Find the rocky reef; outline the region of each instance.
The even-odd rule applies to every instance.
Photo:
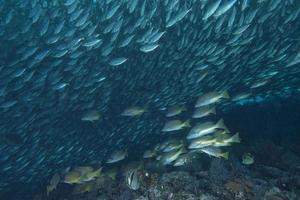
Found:
[[[142,167],[139,167],[138,182],[134,183],[138,186],[134,189],[128,185],[127,177],[122,172],[127,168],[123,165],[132,166],[132,163],[126,163],[119,167],[116,177],[106,177],[101,179],[93,189],[81,190],[76,189],[77,186],[59,183],[56,189],[48,195],[43,191],[36,195],[35,200],[141,200],[230,200],[234,199],[245,200],[299,200],[300,194],[300,156],[299,145],[284,145],[280,146],[271,141],[265,141],[263,142],[257,142],[251,147],[252,151],[255,156],[255,162],[251,165],[243,165],[239,158],[239,153],[241,149],[250,147],[243,146],[233,149],[231,156],[228,160],[217,158],[210,158],[202,154],[191,162],[183,166],[178,167],[158,166],[154,160],[147,160],[142,162]]]

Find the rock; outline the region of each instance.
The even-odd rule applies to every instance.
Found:
[[[245,180],[240,179],[236,179],[233,181],[229,181],[225,184],[225,188],[229,191],[234,195],[235,199],[252,199],[254,195],[252,191],[253,187],[252,183],[249,182]]]
[[[98,200],[109,200],[109,198],[105,195],[103,194],[99,196],[95,199]]]
[[[262,176],[270,178],[276,178],[281,177],[288,176],[288,173],[281,170],[275,167],[263,165],[258,165],[256,168],[256,170],[260,172]]]
[[[266,200],[283,200],[282,196],[281,198],[282,191],[277,187],[274,187],[272,188],[267,191],[266,192],[264,198]]]
[[[199,199],[200,200],[217,200],[217,198],[211,195],[207,194],[202,194]]]
[[[209,170],[209,177],[211,181],[211,182],[221,184],[225,181],[229,179],[230,178],[230,174],[229,170],[228,170],[224,160],[217,158],[213,158],[211,162],[211,164]]]
[[[136,200],[149,200],[147,197],[141,196],[135,199]]]
[[[163,174],[163,175],[159,183],[159,184],[163,185],[165,189],[169,190],[171,192],[176,192],[180,191],[191,192],[191,193],[195,191],[195,189],[199,188],[199,183],[196,178],[196,177],[187,172],[183,172],[178,171],[174,172],[168,173]]]
[[[266,195],[264,199],[267,200],[284,200],[282,198],[274,195],[268,195],[267,197]]]
[[[149,199],[166,199],[168,196],[168,192],[166,190],[165,191],[163,187],[156,186],[152,188],[151,188],[147,191]]]
[[[300,158],[297,154],[290,151],[285,151],[287,152],[283,153],[280,159],[281,160],[281,164],[282,164],[284,168],[297,168],[297,165],[298,167],[300,162]]]
[[[200,199],[193,194],[185,193],[178,193],[176,194],[175,194],[171,196],[169,196],[168,200],[183,200],[181,199],[188,200],[198,200]]]

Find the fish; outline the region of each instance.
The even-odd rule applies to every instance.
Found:
[[[270,80],[260,80],[256,82],[251,85],[250,88],[253,89],[261,87],[266,85],[269,81]]]
[[[186,9],[188,10],[183,10],[176,15],[172,18],[166,23],[166,28],[168,28],[172,26],[176,23],[182,20],[191,10],[192,9]]]
[[[58,183],[59,185],[60,180],[60,176],[57,172],[56,174],[54,174],[49,183],[49,186],[48,184],[46,188],[47,194],[48,197],[50,193],[57,188]]]
[[[255,161],[254,156],[250,153],[244,153],[242,156],[242,164],[247,165],[252,165]]]
[[[160,46],[158,45],[160,44],[145,44],[147,45],[142,45],[144,46],[140,47],[140,51],[145,52],[143,53],[147,53],[153,51]]]
[[[99,188],[99,184],[98,186],[97,181],[93,180],[95,181],[91,181],[75,185],[72,191],[72,194],[75,195],[91,192],[97,190]]]
[[[187,137],[185,138],[190,139],[198,138],[205,135],[214,133],[217,129],[222,129],[226,131],[226,132],[230,132],[226,126],[225,125],[222,118],[216,123],[209,121],[205,122],[196,124],[190,131],[187,136]]]
[[[187,152],[183,146],[182,148],[173,150],[165,153],[160,156],[162,157],[158,160],[164,165],[171,165],[173,161],[174,161],[182,154]]]
[[[187,164],[188,162],[188,158],[189,160],[188,154],[182,154],[174,161],[173,166],[176,167],[183,166]]]
[[[155,150],[146,150],[143,154],[143,158],[148,159],[146,158],[151,158],[155,157],[157,153],[156,152]]]
[[[173,166],[175,167],[179,167],[188,165],[193,163],[195,159],[196,160],[199,159],[197,153],[193,153],[192,151],[188,151],[187,153],[182,154],[173,162]]]
[[[232,8],[237,1],[238,0],[231,0],[223,3],[222,1],[221,5],[218,8],[214,13],[213,16],[215,17],[219,17],[219,16],[224,14],[225,13],[231,8]]]
[[[64,180],[63,182],[69,184],[76,184],[81,183],[81,173],[78,171],[73,171],[69,172],[65,175]]]
[[[176,106],[172,106],[168,108],[167,112],[166,117],[171,117],[181,114],[182,112],[187,111],[186,107],[184,106],[174,105]]]
[[[191,149],[196,149],[203,148],[209,146],[219,147],[226,146],[230,146],[234,143],[240,143],[241,141],[240,136],[239,138],[239,133],[232,135],[228,133],[224,130],[218,130],[212,134],[208,135],[200,136],[202,137],[196,138],[191,140],[188,148]]]
[[[64,177],[64,181],[62,182],[69,184],[79,184],[83,183],[88,182],[97,178],[100,177],[102,169],[102,167],[99,167],[101,168],[95,170],[95,169],[89,166],[77,166],[79,167],[74,167],[71,171],[67,172]]]
[[[211,147],[211,146],[209,147],[205,147],[200,149],[200,151],[201,151],[209,155],[210,156],[216,157],[219,158],[223,158],[227,160],[229,156],[229,152],[224,152],[220,149],[216,147]]]
[[[193,114],[192,117],[193,118],[200,118],[205,117],[211,115],[216,115],[216,111],[215,107],[207,106],[203,106],[196,108],[196,109]]]
[[[215,13],[222,1],[220,0],[216,0],[212,1],[208,6],[207,4],[206,10],[203,17],[203,20],[206,20]]]
[[[112,59],[109,63],[109,65],[113,66],[117,66],[121,65],[127,61],[129,59],[122,57],[118,58],[116,58]]]
[[[185,146],[184,145],[184,144],[182,140],[178,140],[174,139],[172,140],[168,140],[164,143],[161,145],[160,150],[160,151],[164,152],[168,152],[179,149]]]
[[[95,110],[92,110],[87,112],[82,116],[81,120],[83,121],[87,121],[91,122],[98,121],[100,118],[100,114],[99,112]]]
[[[214,144],[214,146],[220,147],[221,146],[229,146],[233,143],[240,143],[241,141],[241,137],[240,139],[239,133],[233,134],[235,135],[231,135],[227,133],[225,132],[227,131],[219,131],[215,133],[216,140]]]
[[[100,169],[94,170],[89,171],[89,170],[85,172],[84,170],[80,170],[81,174],[82,172],[83,177],[82,181],[85,182],[89,182],[87,181],[93,180],[99,177],[100,177],[102,169],[102,167],[98,168]],[[78,170],[78,169],[79,168],[75,169]]]
[[[203,106],[205,106],[217,103],[221,101],[223,99],[229,99],[229,95],[228,95],[227,91],[223,91],[225,92],[211,92],[207,93],[202,96],[199,97],[196,103],[195,107],[197,108]]]
[[[250,98],[252,94],[249,92],[242,92],[244,93],[240,93],[235,95],[230,99],[233,101],[239,101],[245,99]]]
[[[117,150],[113,152],[108,158],[106,162],[107,163],[109,164],[112,163],[118,162],[124,159],[128,156],[127,150]]]
[[[217,139],[212,135],[204,135],[206,136],[202,136],[202,137],[191,140],[191,141],[188,147],[190,149],[198,149],[203,148],[209,146],[214,146],[215,142],[216,144]]]
[[[126,108],[121,114],[121,116],[131,117],[135,116],[139,116],[143,114],[145,111],[146,113],[146,109],[141,107],[135,106],[131,106],[133,107]]]
[[[126,184],[128,187],[129,188],[133,190],[138,190],[140,186],[140,182],[139,173],[137,169],[133,169],[126,172]]]
[[[171,121],[167,121],[164,126],[162,130],[164,132],[168,132],[180,130],[184,128],[190,127],[190,121],[188,120],[184,122],[183,122],[179,120],[169,120]]]

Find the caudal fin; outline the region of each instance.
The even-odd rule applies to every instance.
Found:
[[[227,133],[231,133],[230,132],[224,123],[223,119],[221,119],[217,122],[216,127],[216,128],[220,129],[224,129]]]
[[[190,120],[186,120],[184,123],[184,127],[191,127]]]
[[[93,172],[93,176],[96,177],[100,177],[102,169],[102,167],[100,167],[100,168]]]
[[[237,133],[231,137],[230,140],[231,143],[240,143],[241,141],[240,136],[239,138],[239,133]]]
[[[226,153],[222,153],[221,156],[222,157],[227,160],[228,160],[229,154],[229,152],[224,152]]]
[[[184,148],[186,147],[182,147],[180,150],[180,153],[183,154],[187,153],[188,151]]]
[[[214,106],[212,109],[211,107],[210,114],[216,115],[216,110]]]
[[[227,91],[223,91],[225,92],[222,92],[221,97],[225,99],[229,99],[230,97]]]

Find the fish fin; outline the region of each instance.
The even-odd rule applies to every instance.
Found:
[[[69,166],[64,170],[64,172],[62,173],[66,174],[71,171],[71,168],[73,167]]]
[[[112,180],[116,181],[114,180],[116,180],[116,176],[118,175],[115,174],[111,176]]]
[[[128,155],[128,150],[126,148],[125,153],[126,158]]]
[[[231,133],[230,132],[224,123],[223,119],[220,119],[217,123],[217,128],[222,129],[224,129],[227,133]]]
[[[47,196],[49,196],[49,195],[52,191],[53,190],[51,186],[49,185],[46,187],[47,191]]]
[[[210,114],[212,114],[216,115],[216,110],[214,106],[210,111]]]
[[[240,143],[241,141],[240,136],[239,138],[239,133],[237,133],[231,137],[230,140],[231,143]]]
[[[226,153],[222,153],[221,156],[222,157],[227,160],[228,160],[229,154],[229,152],[224,152]]]
[[[93,172],[94,176],[96,177],[100,177],[102,169],[102,167],[100,167],[100,168]]]
[[[184,148],[186,147],[182,147],[180,151],[181,151],[181,155],[182,154],[189,152]]]
[[[181,111],[187,111],[187,109],[185,105],[183,105]]]
[[[215,135],[215,143],[218,142],[220,143],[223,142],[223,137],[220,135]]]
[[[223,91],[225,92],[222,92],[221,97],[225,99],[229,99],[230,97],[227,91]]]
[[[186,120],[183,124],[184,127],[191,127],[190,120]]]

